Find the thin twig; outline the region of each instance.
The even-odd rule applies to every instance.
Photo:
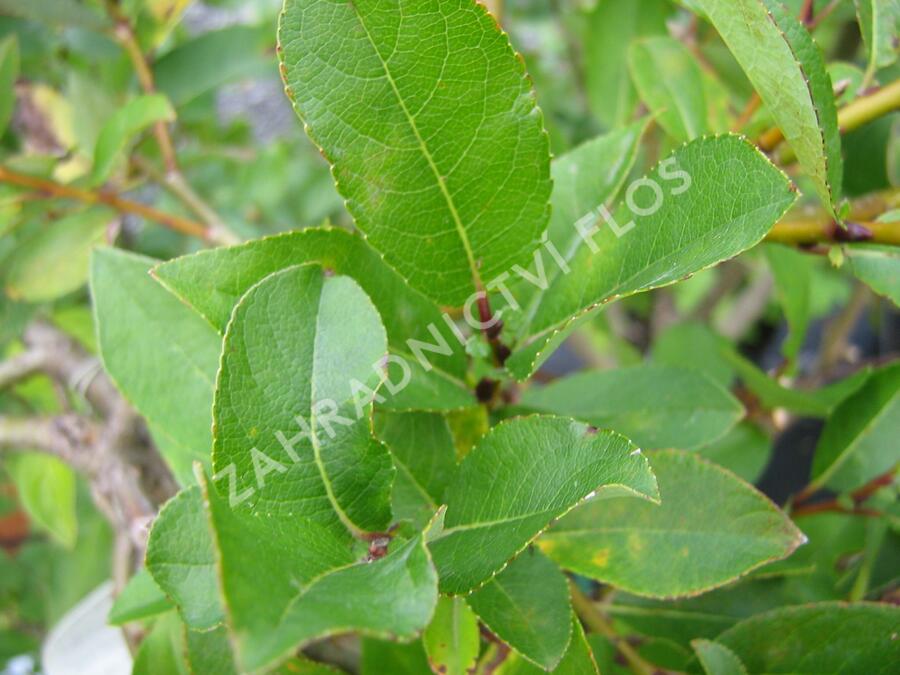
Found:
[[[176,215],[160,211],[147,205],[124,198],[116,193],[106,190],[92,191],[58,183],[52,180],[24,174],[0,166],[0,181],[38,191],[49,197],[73,199],[86,204],[103,204],[123,213],[137,215],[160,224],[175,231],[216,243],[219,234],[201,223]]]
[[[206,224],[210,233],[209,239],[214,242],[227,245],[236,243],[240,240],[229,228],[222,218],[192,188],[179,167],[171,136],[166,121],[157,121],[152,128],[163,159],[166,173],[156,179]],[[157,92],[155,81],[151,67],[137,40],[133,27],[128,17],[122,13],[115,1],[107,0],[106,5],[108,13],[114,24],[114,35],[130,58],[142,90],[147,94],[153,94]]]
[[[857,98],[838,111],[838,123],[841,133],[847,133],[900,108],[900,78],[891,83],[872,92]],[[757,144],[764,152],[770,152],[776,149],[784,139],[782,131],[777,127],[773,127],[761,135],[757,140]],[[789,155],[782,159],[789,160],[793,158]]]
[[[655,675],[662,671],[647,661],[623,638],[616,632],[608,618],[598,610],[594,603],[582,593],[575,583],[570,580],[570,585],[573,608],[579,617],[589,629],[607,638],[623,657],[632,671],[637,675]]]
[[[841,359],[847,351],[848,343],[851,333],[870,302],[871,294],[867,286],[861,283],[857,283],[847,304],[843,309],[828,325],[823,336],[819,353],[818,372],[828,374]]]

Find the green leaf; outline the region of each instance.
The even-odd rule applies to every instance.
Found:
[[[732,472],[742,479],[752,484],[759,478],[768,463],[772,449],[772,440],[755,424],[745,421],[737,425],[722,438],[697,450],[698,454]]]
[[[224,84],[257,75],[270,74],[272,66],[271,59],[265,57],[264,51],[271,48],[271,27],[265,21],[265,36],[257,27],[238,25],[206,32],[177,46],[155,61],[153,69],[157,86],[176,107],[181,107],[202,95],[220,87]]]
[[[831,80],[826,70],[821,52],[804,26],[776,0],[697,0],[700,5],[750,80],[794,151],[801,167],[811,178],[822,201],[834,212],[841,195],[842,174],[841,145]]]
[[[869,375],[868,369],[863,369],[844,379],[817,390],[803,390],[786,387],[760,369],[751,361],[738,352],[732,345],[727,344],[722,353],[726,361],[730,363],[746,387],[756,395],[767,409],[784,408],[793,412],[815,417],[826,417],[843,400],[861,387]]]
[[[698,139],[680,148],[640,182],[630,201],[647,216],[633,215],[627,202],[616,211],[612,221],[598,215],[599,232],[582,244],[570,263],[571,273],[558,277],[526,319],[507,367],[517,379],[525,379],[549,353],[548,344],[555,345],[574,324],[573,319],[579,319],[603,304],[628,295],[674,283],[685,277],[734,256],[759,242],[795,199],[790,182],[754,146],[735,136]],[[651,203],[654,193],[663,199]]]
[[[390,493],[395,471],[387,448],[371,435],[371,395],[383,381],[387,339],[378,312],[360,287],[350,277],[327,276],[322,268],[312,264],[288,268],[270,275],[246,293],[234,311],[224,338],[223,356],[217,382],[213,416],[215,426],[213,462],[218,477],[235,482],[245,504],[240,508],[309,518],[325,524],[342,524],[355,533],[384,531],[391,519]]]
[[[429,545],[440,575],[442,592],[453,594],[466,593],[487,581],[499,572],[556,518],[560,517],[592,492],[605,490],[626,491],[651,500],[656,499],[656,483],[647,461],[626,438],[609,431],[595,432],[586,425],[564,418],[545,416],[533,416],[504,422],[494,427],[464,459],[445,494],[446,512],[443,519],[443,530],[434,534]]]
[[[629,2],[598,2],[586,19],[582,41],[584,52],[586,86],[592,112],[605,127],[614,128],[625,124],[633,115],[638,103],[637,97],[628,74],[627,61],[628,50],[632,40],[644,36],[667,34],[666,19],[670,9],[663,0],[633,0]]]
[[[5,467],[13,481],[22,507],[38,528],[50,534],[52,538],[68,549],[75,547],[78,530],[78,523],[76,513],[76,476],[69,466],[56,457],[34,453],[15,454],[4,461]]]
[[[189,670],[185,657],[185,640],[182,623],[175,611],[161,616],[155,621],[151,630],[142,641],[134,660],[132,675],[156,675],[161,672],[170,675],[189,675]]]
[[[762,247],[774,278],[776,291],[779,302],[782,306],[789,329],[789,333],[782,346],[782,352],[789,362],[795,363],[806,337],[806,333],[811,319],[812,267],[808,256],[792,248],[775,244]]]
[[[856,10],[862,37],[868,52],[867,81],[871,81],[872,77],[877,70],[893,64],[898,59],[898,47],[897,36],[900,31],[900,2],[896,0],[855,0]]]
[[[390,642],[364,638],[362,642],[361,671],[362,675],[383,675],[387,673],[394,675],[427,675],[432,672],[429,665],[421,642],[417,641],[409,644],[399,644]]]
[[[580,622],[573,614],[571,620],[571,637],[567,651],[558,665],[551,672],[557,675],[599,675],[598,668]],[[496,671],[497,675],[539,675],[548,671],[534,665],[513,651]]]
[[[853,274],[880,295],[888,298],[896,305],[900,306],[900,250],[896,246],[878,245],[853,245],[843,247],[845,260],[848,267]]]
[[[223,625],[212,630],[204,631],[186,630],[187,656],[191,675],[238,675],[227,630]]]
[[[418,290],[442,304],[460,306],[477,290],[516,264],[525,264],[546,228],[551,187],[549,144],[525,69],[492,17],[474,1],[451,5],[435,0],[407,0],[389,5],[373,0],[334,4],[307,0],[287,0],[279,27],[280,61],[288,92],[311,137],[331,162],[338,189],[368,242]]]
[[[743,407],[729,392],[701,373],[693,370],[648,364],[613,370],[584,372],[558,380],[546,386],[526,390],[521,399],[522,405],[544,412],[575,417],[599,428],[610,428],[624,435],[642,448],[695,448],[716,440],[728,432],[744,415]]]
[[[861,673],[874,675],[891,673],[900,658],[900,640],[896,639],[897,628],[900,623],[900,608],[886,604],[862,603],[847,604],[834,602],[784,608],[752,617],[739,623],[715,639],[737,655],[750,673],[828,673],[838,675],[855,675]]]
[[[723,469],[687,452],[660,451],[651,454],[652,465],[658,479],[661,499],[660,506],[624,498],[591,500],[554,525],[538,542],[543,552],[563,567],[639,595],[668,598],[693,595],[721,586],[769,562],[787,557],[804,541],[803,535],[779,509],[754,488]],[[660,573],[659,563],[665,561],[665,574]]]
[[[166,97],[160,94],[149,94],[136,97],[114,112],[105,123],[101,131],[94,149],[93,166],[88,182],[93,186],[102,185],[109,178],[132,138],[157,122],[169,122],[174,120],[175,116],[174,110]]]
[[[543,263],[535,272],[535,277],[542,283],[536,287],[519,280],[515,294],[522,305],[529,306],[538,303],[543,293],[541,285],[545,287],[561,273],[561,268],[549,262],[545,254],[551,251],[550,246],[567,262],[578,252],[580,240],[578,232],[572,225],[580,219],[613,199],[620,190],[633,167],[640,147],[640,142],[650,123],[649,117],[589,140],[553,160],[551,167],[553,186],[551,198],[551,216],[544,248],[534,260]],[[541,279],[546,274],[546,281]]]
[[[692,640],[691,644],[704,670],[707,675],[747,675],[747,671],[743,664],[733,652],[719,643],[703,639]]]
[[[557,566],[538,551],[531,549],[522,553],[504,570],[466,598],[469,604],[489,630],[527,659],[547,670],[553,670],[564,657],[572,637],[570,620],[572,611],[567,580]]]
[[[0,138],[4,134],[11,119],[16,100],[14,87],[19,74],[19,48],[16,35],[12,34],[0,42]]]
[[[628,65],[632,78],[641,97],[651,111],[658,115],[658,122],[675,141],[686,142],[708,133],[707,117],[708,113],[702,73],[693,56],[683,44],[671,38],[661,36],[642,39],[631,43],[628,54]]]
[[[114,603],[109,612],[108,621],[111,625],[120,625],[149,618],[163,613],[173,608],[173,604],[153,579],[146,568],[142,568],[132,577],[116,598]]]
[[[813,463],[811,486],[816,487],[826,486],[834,490],[847,491],[861,486],[872,479],[896,466],[898,461],[896,444],[900,429],[900,363],[895,363],[875,371],[861,388],[841,403],[828,420],[817,445]]]
[[[441,597],[438,601],[433,619],[424,633],[422,640],[432,670],[443,675],[465,675],[473,670],[479,653],[480,637],[477,618],[461,597]]]
[[[629,125],[589,140],[553,160],[551,167],[553,186],[551,201],[552,211],[548,232],[549,239],[566,258],[570,259],[580,240],[573,224],[586,214],[590,213],[613,198],[620,190],[634,165],[643,136],[651,122],[648,117]]]
[[[437,576],[421,535],[392,545],[388,555],[371,563],[362,557],[344,528],[327,528],[296,513],[253,513],[232,509],[209,485],[205,489],[216,548],[221,587],[241,669],[252,671],[265,668],[318,637],[353,631],[384,638],[411,639],[429,624],[437,598]],[[276,488],[267,484],[266,491],[277,494]]]
[[[98,12],[95,8],[74,0],[0,0],[0,12],[5,15],[11,15],[66,28],[77,27],[100,31],[104,30],[107,26],[107,20],[103,13]]]
[[[112,212],[105,208],[92,207],[62,218],[37,230],[34,234],[24,240],[14,253],[6,274],[6,290],[11,298],[28,302],[39,303],[55,300],[82,287],[88,279],[90,253],[93,246],[102,241],[108,224],[113,218]]]
[[[435,304],[411,288],[360,238],[340,228],[314,228],[256,240],[238,246],[209,250],[161,264],[152,271],[155,277],[203,316],[218,330],[224,332],[234,306],[248,289],[270,274],[296,264],[316,262],[336,273],[353,277],[372,300],[384,321],[392,353],[401,358],[411,369],[409,384],[395,395],[382,391],[386,405],[394,409],[457,409],[475,403],[474,398],[462,381],[466,368],[465,352]],[[421,343],[437,345],[440,353],[429,351],[424,355],[433,369],[426,371],[415,356],[415,346]],[[392,361],[389,372],[389,382],[401,382],[403,378]]]
[[[377,409],[375,416],[375,434],[389,448],[397,471],[392,493],[392,504],[395,518],[399,520],[408,519],[421,528],[431,520],[443,500],[444,492],[456,469],[456,454],[453,437],[447,419],[435,413],[392,413]]]
[[[219,596],[215,567],[215,554],[211,540],[200,488],[194,485],[183,490],[165,504],[156,518],[149,536],[146,557],[146,567],[155,582],[176,605],[186,625],[193,630],[208,630],[222,623],[224,616]]]
[[[208,324],[154,281],[147,273],[156,261],[114,249],[95,249],[91,265],[91,289],[101,357],[106,370],[124,395],[146,419],[165,459],[183,485],[191,481],[192,461],[200,461],[209,467],[211,444],[211,419],[213,384],[218,366],[221,338]]]

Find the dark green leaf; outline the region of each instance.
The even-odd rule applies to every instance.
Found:
[[[884,604],[860,603],[822,603],[780,609],[744,620],[715,639],[737,655],[750,673],[811,673],[889,675],[900,658],[900,641],[896,637],[900,619],[900,607]]]
[[[862,387],[839,405],[828,421],[817,446],[812,470],[812,486],[828,486],[832,490],[848,491],[860,486],[897,465],[897,439],[900,434],[900,363],[887,366],[874,372]]]
[[[443,499],[444,492],[456,469],[456,455],[453,438],[448,422],[443,416],[432,413],[394,413],[378,410],[375,416],[375,434],[390,449],[397,472],[393,487],[392,502],[395,519],[409,519],[420,529],[433,517]]]
[[[567,579],[555,564],[538,551],[531,549],[524,552],[499,574],[465,599],[490,631],[530,661],[551,672],[562,660],[573,637],[569,620],[572,612]]]

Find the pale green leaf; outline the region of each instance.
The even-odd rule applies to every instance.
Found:
[[[553,160],[551,167],[553,186],[551,201],[552,211],[548,232],[549,239],[564,257],[570,259],[580,240],[573,224],[586,214],[614,198],[622,187],[632,168],[638,153],[640,142],[650,122],[648,117],[626,126],[589,140]]]
[[[547,670],[553,670],[563,658],[572,638],[569,618],[572,612],[567,579],[556,565],[534,548],[525,551],[500,573],[465,599],[491,632],[527,659]]]
[[[675,451],[660,451],[651,454],[651,462],[659,482],[661,505],[656,505],[627,498],[594,499],[578,508],[543,535],[537,544],[549,557],[565,568],[636,594],[653,597],[677,597],[697,594],[725,584],[769,562],[787,557],[804,541],[803,535],[775,505],[754,488],[723,469],[690,453]],[[659,561],[665,561],[665,574],[660,574]]]
[[[157,675],[162,672],[168,675],[186,675],[190,673],[185,654],[185,638],[182,624],[176,612],[170,612],[161,616],[155,621],[151,630],[144,638],[136,654],[132,671],[132,675]]]
[[[238,493],[247,495],[241,508],[309,518],[325,524],[341,523],[355,533],[384,531],[391,519],[390,492],[395,472],[388,449],[371,434],[371,395],[383,381],[387,339],[378,312],[360,287],[349,277],[327,276],[321,267],[311,264],[287,268],[271,275],[247,292],[235,309],[226,333],[214,404],[215,437],[212,461],[218,476],[236,482]]]
[[[432,413],[392,413],[378,409],[375,415],[375,434],[390,450],[397,472],[392,491],[392,504],[395,518],[399,520],[409,519],[418,527],[424,526],[434,515],[443,499],[444,492],[456,469],[456,455],[453,438],[448,422],[443,416]]]
[[[828,419],[817,446],[813,463],[811,484],[816,487],[826,486],[834,490],[847,491],[860,487],[870,480],[896,466],[898,462],[897,440],[900,435],[900,363],[894,363],[873,372],[864,385],[840,404]]]
[[[432,672],[429,666],[421,641],[417,641],[409,644],[400,644],[368,638],[363,638],[362,643],[361,668],[362,675],[383,675],[387,673],[394,675],[428,675]]]
[[[703,639],[698,639],[691,642],[706,675],[747,675],[747,671],[743,664],[733,652],[719,643]]]
[[[160,94],[146,94],[133,99],[114,112],[105,123],[99,135],[94,150],[92,171],[88,183],[93,186],[100,186],[109,178],[130,142],[136,135],[158,122],[165,122],[174,120],[175,113],[166,97]]]
[[[221,587],[241,669],[253,671],[261,669],[295,652],[297,648],[319,637],[353,631],[385,638],[411,639],[429,624],[437,598],[437,577],[421,535],[393,544],[387,556],[368,563],[343,528],[325,527],[298,515],[235,511],[209,486],[205,488],[215,540]],[[276,490],[271,486],[265,487],[270,494]]]
[[[200,461],[208,466],[210,461],[213,384],[218,366],[221,338],[208,324],[151,278],[148,271],[157,261],[114,249],[95,249],[91,265],[91,286],[100,352],[105,368],[123,394],[146,419],[164,457],[181,483],[191,482],[192,461]]]
[[[187,661],[190,667],[191,675],[238,675],[226,626],[220,626],[212,630],[202,631],[186,630]]]
[[[827,673],[837,675],[890,675],[900,660],[900,640],[896,639],[900,622],[900,607],[887,604],[861,603],[848,604],[834,602],[783,608],[757,615],[739,623],[715,639],[734,653],[751,673]]]
[[[616,430],[644,449],[671,448],[692,449],[716,440],[728,432],[744,415],[743,406],[728,391],[701,373],[693,370],[648,364],[613,370],[584,372],[558,380],[546,386],[526,390],[521,400],[522,405],[541,411],[574,417],[600,428]]]
[[[173,604],[153,579],[146,568],[142,568],[130,578],[126,585],[117,596],[108,614],[108,622],[112,625],[120,625],[149,618],[165,612],[173,608]]]
[[[860,33],[868,51],[868,61],[867,76],[869,81],[878,69],[888,66],[895,62],[898,57],[898,34],[900,34],[900,0],[855,0],[856,11],[860,27]]]
[[[235,25],[203,33],[174,47],[152,65],[157,87],[177,107],[181,107],[202,95],[220,87],[224,84],[255,76],[270,75],[273,67],[271,58],[266,58],[265,49],[271,49],[271,28],[269,22],[263,22],[265,29],[265,37],[256,26]]]
[[[880,295],[888,298],[896,305],[900,306],[900,248],[895,246],[862,244],[843,247],[844,255],[847,266],[853,274]]]
[[[394,395],[382,389],[385,405],[394,409],[457,409],[474,403],[474,397],[462,381],[466,367],[465,352],[450,327],[434,304],[412,289],[360,238],[340,228],[313,228],[257,240],[238,246],[209,250],[161,264],[152,271],[156,278],[223,332],[236,303],[249,288],[270,274],[296,264],[316,262],[336,273],[352,277],[372,300],[385,323],[391,351],[405,362],[411,371],[408,385]],[[419,343],[435,344],[440,351],[426,351],[424,355],[432,369],[428,372],[411,351]],[[389,382],[403,382],[403,373],[395,362],[389,365]]]
[[[631,0],[627,2],[600,1],[589,14],[585,23],[582,41],[584,52],[586,85],[591,110],[605,127],[614,128],[629,122],[637,107],[638,100],[628,74],[627,61],[628,48],[632,41],[643,36],[666,35],[666,19],[670,10],[665,0]]]
[[[823,202],[834,211],[841,195],[842,165],[837,115],[830,77],[826,71],[822,54],[804,26],[776,0],[697,0],[700,5],[750,80],[794,151],[802,168],[811,178]]]
[[[422,640],[432,670],[443,675],[465,675],[473,670],[479,653],[480,643],[478,619],[461,597],[449,597],[443,596],[438,601],[434,616],[431,622],[424,632]]]
[[[76,512],[76,477],[72,469],[60,459],[49,455],[33,453],[21,453],[4,460],[4,465],[10,476],[18,494],[18,498],[24,510],[38,528],[50,534],[52,538],[70,550],[75,546],[78,530],[78,524]]]
[[[338,3],[315,0],[287,0],[279,29],[280,59],[287,90],[310,135],[332,164],[336,183],[358,225],[369,241],[414,287],[442,304],[461,306],[471,294],[516,264],[525,264],[546,228],[551,187],[548,139],[523,65],[492,17],[476,2],[446,4],[438,0],[409,0],[388,4],[374,0]]]
[[[627,202],[614,212],[615,231],[603,216],[596,218],[599,231],[588,240],[596,249],[583,242],[570,264],[572,272],[558,277],[535,308],[530,308],[507,368],[519,379],[525,379],[549,353],[548,344],[555,345],[573,323],[573,318],[582,317],[603,304],[624,296],[674,283],[687,276],[736,255],[759,242],[795,199],[790,182],[757,149],[735,135],[700,139],[683,146],[653,170],[632,194],[631,203],[647,216],[633,215]]]
[[[577,251],[581,240],[573,224],[612,200],[620,190],[634,165],[642,139],[650,120],[645,118],[629,125],[589,140],[553,160],[551,167],[553,186],[551,198],[551,215],[546,242],[533,259],[538,268],[533,271],[538,284],[532,284],[523,279],[518,281],[514,294],[521,305],[530,306],[538,304],[544,290],[561,272],[561,268],[549,256],[553,250],[565,261],[570,261]],[[522,276],[518,269],[513,269],[517,274]]]
[[[811,319],[811,297],[813,280],[811,263],[809,256],[789,247],[775,244],[762,247],[774,278],[776,292],[788,325],[789,333],[782,346],[782,352],[789,362],[795,363],[806,337],[807,329]]]
[[[628,66],[638,92],[650,110],[658,115],[657,121],[675,141],[684,142],[694,139],[708,132],[707,118],[708,110],[702,73],[693,56],[683,44],[671,38],[662,36],[642,39],[632,43],[628,55]]]
[[[551,672],[555,675],[599,675],[599,671],[582,626],[577,617],[573,614],[571,618],[571,637],[567,651],[560,662]],[[540,675],[548,671],[534,665],[512,651],[496,671],[496,675]]]
[[[656,498],[656,483],[647,461],[627,439],[613,432],[592,430],[586,425],[564,418],[545,416],[533,416],[504,422],[492,429],[464,459],[444,496],[446,507],[442,531],[436,532],[429,545],[440,575],[442,592],[454,594],[465,593],[489,580],[500,571],[555,519],[567,512],[589,494],[606,489],[619,492],[623,489],[651,500]]]
[[[222,623],[224,616],[219,596],[215,567],[215,554],[209,533],[208,519],[204,509],[200,487],[192,486],[181,491],[163,507],[155,520],[149,536],[146,558],[146,567],[155,582],[176,605],[186,625],[194,630],[208,630]]]
[[[16,35],[12,34],[0,42],[0,138],[4,134],[11,118],[16,100],[14,86],[19,74],[19,48]]]
[[[36,303],[54,300],[82,287],[88,279],[91,248],[103,240],[107,226],[113,218],[113,214],[109,209],[92,207],[43,226],[22,242],[13,255],[6,273],[6,290],[11,298]]]
[[[10,15],[67,28],[77,27],[101,31],[107,27],[108,23],[105,14],[86,4],[75,0],[0,0],[0,13]]]

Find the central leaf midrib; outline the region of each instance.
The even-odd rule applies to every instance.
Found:
[[[361,13],[354,2],[349,2],[368,41],[381,66],[387,80],[408,123],[433,174],[450,212],[457,232],[465,251],[473,281],[476,289],[482,289],[482,284],[478,270],[478,266],[466,231],[455,205],[453,199],[428,147],[418,129],[414,117],[407,108],[388,66],[378,49],[375,42],[364,21]]]
[[[324,297],[325,280],[322,284],[319,291],[319,301],[316,308],[314,344],[311,363],[310,382],[310,391],[309,432],[313,453],[314,461],[319,472],[328,499],[342,524],[355,536],[359,536],[365,531],[356,525],[342,507],[337,498],[332,484],[322,458],[321,447],[317,432],[316,406],[317,402],[315,385],[316,367],[316,355],[318,347],[319,327],[319,320],[321,316],[321,307]]]

